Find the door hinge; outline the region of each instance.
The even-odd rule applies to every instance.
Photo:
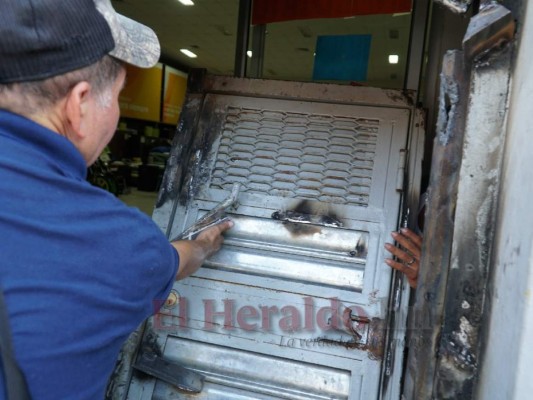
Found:
[[[403,192],[404,190],[404,183],[406,167],[408,150],[406,149],[400,149],[399,152],[399,158],[397,174],[396,185],[396,191],[399,192]]]

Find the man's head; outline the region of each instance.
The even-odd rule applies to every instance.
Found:
[[[160,50],[159,43],[154,32],[149,28],[115,12],[109,0],[1,0],[0,5],[0,84],[8,83],[41,80],[91,65],[108,54],[126,63],[143,68],[152,67],[158,61]]]
[[[81,152],[89,165],[98,155],[93,147],[103,148],[111,138],[108,131],[114,131],[118,117],[118,94],[124,82],[124,63],[144,68],[151,67],[157,63],[160,51],[159,43],[155,34],[151,29],[115,12],[109,0],[0,0],[0,107],[25,116],[69,138]],[[105,122],[102,116],[107,113],[111,114]]]

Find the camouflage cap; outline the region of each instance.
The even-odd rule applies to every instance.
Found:
[[[116,13],[109,0],[94,0],[97,9],[105,18],[111,30],[115,44],[115,47],[109,54],[127,63],[143,68],[148,68],[154,66],[159,59],[160,53],[160,45],[157,37],[152,29],[120,14]]]

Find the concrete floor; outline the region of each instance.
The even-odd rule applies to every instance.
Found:
[[[141,191],[135,188],[130,188],[129,193],[121,195],[117,197],[128,205],[137,208],[151,217],[157,197],[158,193],[156,192],[151,192]]]

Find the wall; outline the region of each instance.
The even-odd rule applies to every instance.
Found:
[[[486,340],[486,350],[483,358],[478,397],[480,399],[530,399],[533,392],[533,380],[530,375],[533,370],[533,254],[532,250],[533,232],[533,213],[531,205],[533,198],[533,105],[533,76],[530,72],[533,59],[533,8],[530,4],[525,13],[517,17],[524,17],[518,37],[520,41],[516,65],[513,72],[506,144],[503,167],[498,220],[496,228],[493,279],[489,293],[492,310]]]

